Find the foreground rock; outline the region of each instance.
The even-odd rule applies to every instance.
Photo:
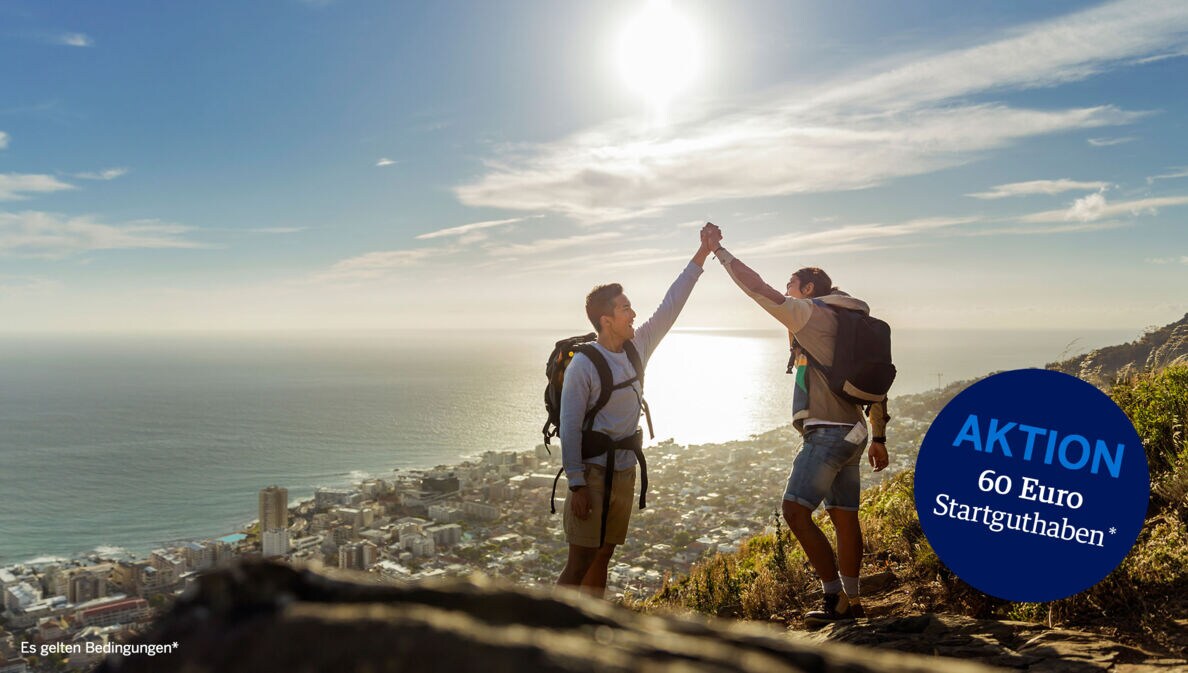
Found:
[[[821,642],[838,642],[922,654],[940,654],[997,666],[1032,672],[1098,673],[1102,671],[1121,673],[1149,673],[1188,670],[1188,662],[1164,658],[1105,639],[1098,635],[1074,630],[1052,629],[1033,623],[973,619],[968,617],[930,614],[908,617],[886,617],[845,624],[832,624],[811,636]]]
[[[604,602],[569,596],[558,597],[480,582],[405,587],[380,584],[371,576],[332,577],[273,563],[256,562],[236,565],[201,578],[197,592],[182,599],[138,643],[179,643],[173,654],[111,656],[96,670],[103,673],[176,672],[186,673],[293,672],[483,671],[489,673],[540,671],[709,671],[893,673],[940,671],[975,673],[994,669],[967,662],[812,642],[763,625],[692,621],[640,615]]]

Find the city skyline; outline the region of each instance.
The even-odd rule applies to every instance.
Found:
[[[0,7],[0,57],[17,64],[0,107],[0,310],[8,317],[0,332],[139,332],[423,328],[558,328],[582,324],[581,298],[596,282],[621,281],[644,316],[695,249],[697,227],[708,218],[723,226],[726,245],[777,287],[799,266],[818,265],[895,326],[910,328],[1138,328],[1169,323],[1188,311],[1188,173],[1182,89],[1188,46],[1188,6],[1171,0],[1014,5],[917,1],[894,5],[627,0],[602,3],[398,3],[292,0],[260,7],[222,1],[189,8],[138,2],[66,7],[20,1]],[[769,318],[749,305],[712,260],[677,327],[769,327]]]

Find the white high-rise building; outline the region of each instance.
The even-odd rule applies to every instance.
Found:
[[[288,529],[274,529],[265,531],[262,535],[262,556],[269,557],[283,556],[288,554],[290,550],[290,538]]]
[[[360,544],[361,565],[364,570],[369,569],[379,561],[379,547],[371,542],[364,542]]]

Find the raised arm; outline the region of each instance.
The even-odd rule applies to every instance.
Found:
[[[703,270],[703,265],[710,252],[706,238],[702,237],[701,245],[689,262],[670,287],[656,311],[641,325],[635,331],[635,335],[632,340],[639,352],[642,360],[646,362],[659,343],[671,328],[684,306]]]
[[[708,222],[703,231],[711,250],[721,263],[737,286],[761,307],[787,327],[791,333],[799,331],[808,320],[812,312],[812,301],[791,298],[786,296],[766,283],[755,271],[736,258],[721,245],[722,234],[719,228]]]
[[[710,249],[719,259],[727,269],[735,283],[748,295],[759,295],[776,304],[780,304],[784,302],[786,296],[770,286],[753,270],[723,249],[721,245],[722,231],[710,222],[703,229],[703,237],[706,241]],[[723,260],[723,255],[730,255],[730,261]]]

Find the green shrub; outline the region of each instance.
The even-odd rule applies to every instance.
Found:
[[[1178,468],[1182,470],[1188,457],[1188,398],[1188,365],[1177,365],[1153,374],[1140,375],[1115,386],[1110,395],[1131,420],[1145,448],[1153,480],[1163,477]]]
[[[1145,530],[1123,564],[1125,571],[1135,582],[1155,588],[1168,588],[1177,584],[1188,585],[1188,527],[1175,513],[1146,521]]]
[[[1041,622],[1045,620],[1048,613],[1048,606],[1042,603],[1012,603],[1006,613],[1007,618],[1015,621],[1036,622]]]

